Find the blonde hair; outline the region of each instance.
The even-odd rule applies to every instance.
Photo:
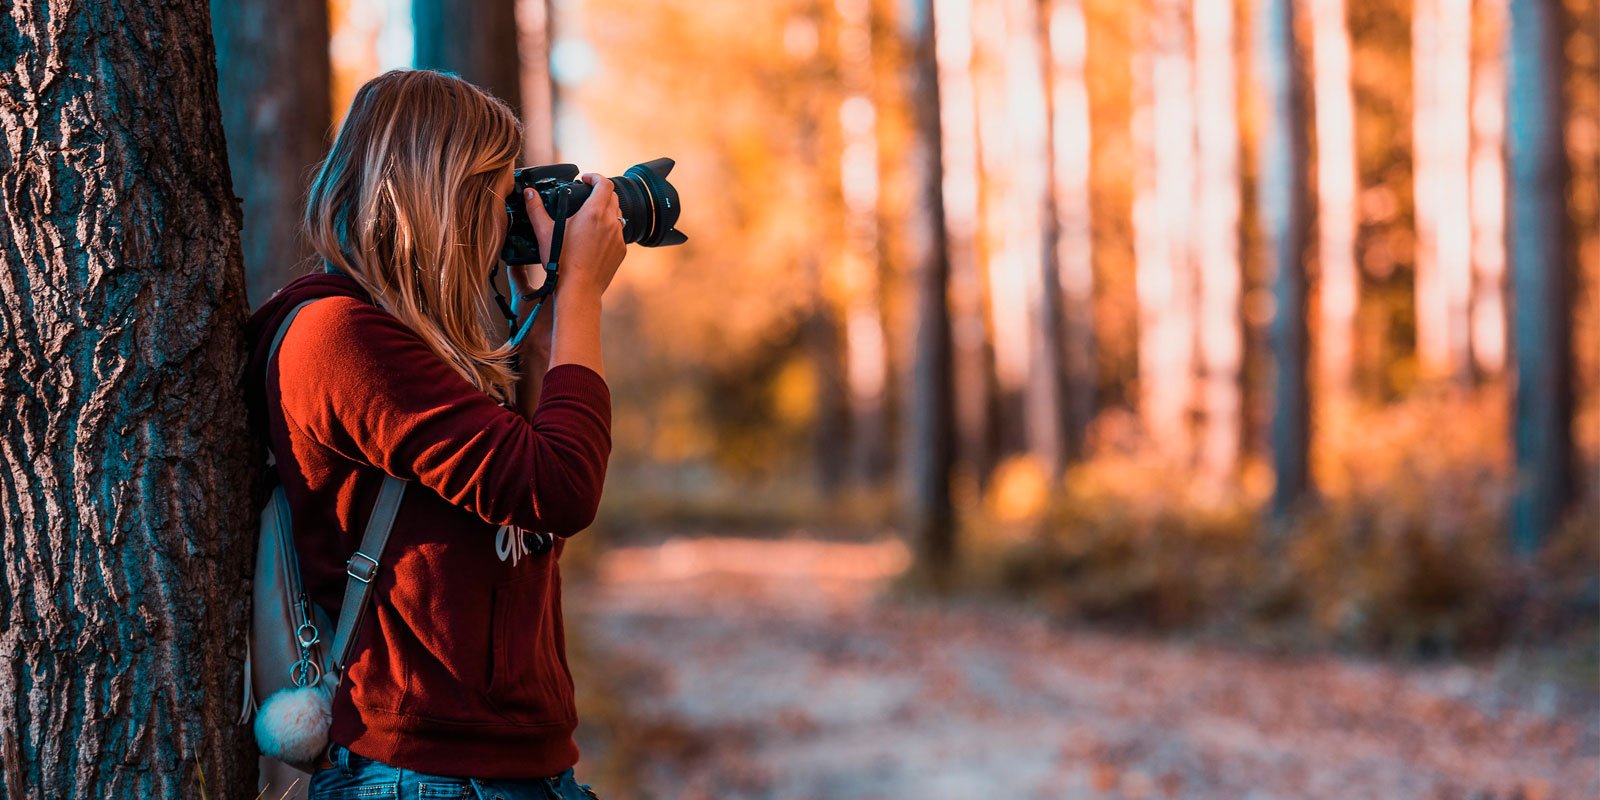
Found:
[[[430,70],[394,70],[372,79],[360,88],[327,157],[319,165],[310,188],[304,221],[309,242],[319,255],[358,281],[383,307],[420,335],[430,348],[479,389],[503,404],[511,398],[517,376],[511,364],[516,349],[489,337],[495,314],[483,287],[501,250],[495,215],[504,216],[504,199],[495,193],[496,182],[513,166],[521,148],[521,125],[507,104],[456,76]]]

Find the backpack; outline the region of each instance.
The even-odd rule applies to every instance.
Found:
[[[289,504],[269,445],[268,465],[272,468],[273,490],[261,513],[252,595],[251,627],[247,645],[240,724],[247,724],[254,713],[254,734],[262,757],[262,776],[282,771],[272,760],[306,773],[313,772],[327,744],[332,718],[332,699],[352,655],[355,631],[368,605],[370,584],[376,573],[407,482],[387,474],[358,549],[346,563],[348,578],[338,619],[331,621],[323,609],[309,600],[302,585]],[[266,361],[268,366],[293,318],[314,299],[297,304],[282,321],[271,344]]]

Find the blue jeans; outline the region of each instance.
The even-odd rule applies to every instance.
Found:
[[[358,755],[337,743],[330,743],[327,754],[334,767],[317,770],[310,780],[308,800],[411,800],[415,798],[456,798],[464,800],[599,800],[588,785],[577,783],[571,767],[556,777],[524,779],[479,779],[430,775],[398,767]]]

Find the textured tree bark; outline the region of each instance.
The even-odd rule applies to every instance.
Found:
[[[331,118],[328,8],[325,0],[279,3],[268,0],[211,0],[219,79],[219,90],[235,192],[242,200],[245,214],[242,241],[251,308],[257,306],[294,276],[314,253],[299,231],[310,168],[324,155]]]
[[[954,426],[951,369],[952,352],[948,295],[950,264],[946,248],[940,108],[939,66],[935,52],[935,24],[931,0],[905,2],[900,21],[909,54],[908,76],[915,117],[909,157],[917,212],[907,226],[906,254],[915,267],[911,334],[913,355],[907,396],[906,461],[909,535],[914,543],[918,570],[937,586],[949,585],[956,552],[950,480],[954,459]]]
[[[1306,283],[1303,266],[1307,223],[1306,130],[1303,100],[1297,81],[1298,54],[1294,39],[1294,0],[1261,0],[1256,11],[1256,71],[1262,104],[1258,178],[1260,227],[1275,303],[1269,334],[1274,374],[1270,444],[1276,482],[1271,504],[1272,517],[1280,521],[1287,519],[1309,490],[1309,403],[1307,381]]]
[[[0,793],[7,797],[200,797],[202,781],[210,797],[253,796],[256,762],[248,732],[236,726],[254,542],[250,510],[264,453],[251,443],[240,388],[246,296],[239,241],[240,209],[230,190],[209,16],[204,0],[73,3],[58,0],[11,5],[0,28],[3,74],[0,254],[0,380],[5,406],[0,435],[0,693]]]
[[[414,64],[419,67],[453,72],[502,99],[520,114],[523,102],[520,86],[516,0],[483,0],[469,5],[447,0],[413,0],[412,9],[415,43]]]
[[[1522,556],[1534,553],[1558,523],[1575,497],[1572,440],[1571,266],[1568,255],[1566,189],[1568,173],[1563,132],[1561,8],[1544,0],[1512,0],[1509,13],[1507,102],[1508,252],[1512,283],[1512,320],[1515,376],[1514,431],[1517,489],[1510,511],[1513,549]]]

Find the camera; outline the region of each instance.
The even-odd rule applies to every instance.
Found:
[[[609,178],[617,195],[625,243],[653,247],[683,244],[688,238],[675,228],[681,209],[677,190],[665,179],[675,165],[672,159],[663,157],[629,167],[622,175]],[[552,218],[569,217],[577,211],[593,190],[589,185],[578,180],[579,168],[571,163],[519,168],[515,172],[514,190],[505,198],[510,224],[500,258],[508,265],[541,263],[539,245],[523,199],[524,189],[533,188]]]

